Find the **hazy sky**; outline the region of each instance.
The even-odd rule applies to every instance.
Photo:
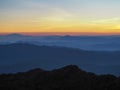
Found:
[[[107,33],[120,33],[120,0],[0,0],[0,33],[7,32],[32,32],[82,32],[86,33],[84,32],[90,33],[88,32]]]

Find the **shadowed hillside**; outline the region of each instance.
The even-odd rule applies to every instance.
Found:
[[[120,78],[118,78],[112,75],[99,75],[99,76],[92,73],[88,72],[82,70],[78,67],[74,65],[70,65],[62,68],[50,71],[46,71],[38,68],[25,72],[13,74],[4,74],[0,75],[0,89],[3,90],[120,90]]]
[[[108,73],[118,75],[120,75],[120,72],[118,71],[120,68],[120,53],[119,51],[113,52],[92,51],[86,51],[78,49],[74,49],[61,47],[55,47],[43,46],[39,46],[27,44],[12,44],[8,45],[0,45],[0,73],[24,71],[29,69],[34,68],[41,67],[45,69],[52,69],[61,67],[65,65],[74,64],[75,64],[88,71],[94,72],[97,73]]]

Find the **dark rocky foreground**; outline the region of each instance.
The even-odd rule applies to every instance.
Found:
[[[62,68],[50,71],[46,71],[41,69],[34,69],[26,72],[22,72],[14,74],[1,74],[0,77],[0,90],[120,90],[120,78],[112,75],[96,75],[92,73],[83,71],[84,70],[78,69],[80,68],[74,65],[70,65]]]

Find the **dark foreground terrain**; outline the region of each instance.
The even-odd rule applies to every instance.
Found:
[[[99,75],[99,76],[92,73],[86,72],[82,70],[78,67],[74,65],[71,65],[58,69],[50,71],[46,71],[41,69],[35,69],[25,72],[13,74],[1,74],[0,77],[0,90],[120,90],[120,78],[116,77],[112,75]]]

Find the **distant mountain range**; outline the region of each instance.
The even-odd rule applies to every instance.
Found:
[[[38,45],[42,46],[40,45],[53,46],[60,46],[64,47],[77,48],[87,50],[108,51],[116,51],[120,50],[120,37],[119,35],[113,36],[68,36],[70,35],[62,36],[29,36],[18,34],[11,34],[7,35],[1,35],[0,38],[0,44],[5,44],[20,43],[25,43]]]
[[[1,74],[0,77],[0,89],[3,90],[120,90],[120,77],[116,77],[112,75],[96,75],[96,74],[84,71],[77,66],[73,65],[69,65],[59,69],[56,69],[49,71],[37,68],[35,69],[30,70],[26,72],[21,72],[14,74]]]
[[[83,50],[79,49],[62,47],[54,46],[41,46],[29,44],[25,44],[18,43],[14,44],[0,45],[0,73],[8,73],[13,72],[26,71],[26,70],[39,67],[49,70],[61,67],[66,65],[73,64],[80,66],[82,69],[99,74],[107,74],[107,73],[116,75],[120,75],[120,70],[119,72],[120,66],[120,51],[91,51]]]

